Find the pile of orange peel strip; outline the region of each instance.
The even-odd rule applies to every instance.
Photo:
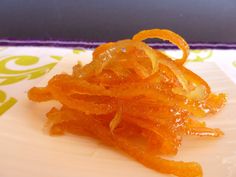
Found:
[[[189,47],[185,40],[170,30],[153,29],[142,31],[134,35],[132,39],[122,40],[103,44],[94,50],[92,62],[84,66],[79,65],[73,66],[73,75],[63,74],[55,75],[48,83],[46,87],[40,88],[34,87],[28,93],[29,99],[38,102],[42,102],[50,100],[58,100],[62,105],[61,109],[53,108],[47,113],[47,121],[46,125],[50,130],[50,134],[55,135],[66,132],[93,137],[98,139],[105,143],[123,151],[144,165],[157,171],[163,173],[172,174],[181,177],[199,177],[203,175],[201,166],[195,162],[190,162],[174,161],[161,158],[161,155],[175,155],[180,147],[183,135],[188,135],[218,137],[224,134],[219,128],[208,128],[205,123],[197,120],[197,118],[204,117],[210,114],[216,113],[226,102],[226,95],[221,93],[217,95],[211,92],[209,85],[200,77],[183,66],[187,59],[189,52]],[[182,50],[182,58],[178,59],[173,59],[160,51],[153,49],[142,41],[150,38],[157,38],[168,41],[172,43]]]

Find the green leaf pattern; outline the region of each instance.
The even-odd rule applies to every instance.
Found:
[[[0,116],[14,105],[17,101],[15,98],[11,97],[8,99],[7,100],[7,96],[5,92],[1,90],[0,91]]]
[[[73,53],[76,54],[81,54],[79,53],[86,51],[83,49],[73,49]]]
[[[9,68],[8,65],[10,62],[14,62],[14,64],[15,64],[22,67],[23,66],[35,66],[39,62],[39,58],[35,56],[30,56],[25,55],[21,56],[15,56],[7,57],[1,60],[0,63],[0,86],[3,85],[7,85],[16,83],[25,79],[32,80],[30,79],[35,79],[42,76],[48,72],[56,65],[58,61],[48,64],[41,66],[37,66],[33,68],[29,69],[18,70]]]
[[[232,62],[232,64],[236,69],[236,60]]]
[[[55,59],[55,61],[45,65],[39,66],[38,65],[40,58],[36,56],[21,55],[19,56],[11,56],[5,57],[0,59],[0,86],[5,86],[18,83],[19,82],[23,80],[30,80],[38,78],[42,76],[51,70],[57,63],[62,57],[58,56],[51,56],[52,59]],[[14,105],[17,101],[15,98],[11,97],[8,100],[6,93],[2,90],[0,90],[0,116]],[[13,63],[15,64],[13,65],[19,66],[16,68],[22,68],[20,69],[12,69],[8,66]],[[26,69],[23,68],[28,68]]]
[[[0,87],[4,86],[8,86],[9,89],[9,85],[16,84],[24,80],[32,80],[40,77],[44,75],[50,71],[62,58],[62,56],[56,55],[46,55],[52,59],[52,61],[51,62],[47,62],[42,56],[42,58],[35,55],[14,55],[16,56],[8,55],[6,56],[2,54],[0,58]],[[17,99],[12,97],[7,97],[7,92],[1,89],[0,90],[0,116],[2,115],[14,105],[17,101]],[[72,49],[68,51],[70,52],[77,55],[86,50],[82,49]],[[9,48],[5,47],[0,47],[0,52],[6,52],[4,51]],[[45,64],[40,64],[43,63]]]
[[[193,57],[188,59],[189,62],[203,62],[207,60],[212,57],[213,53],[213,51],[211,50],[191,50],[190,53],[191,53]]]

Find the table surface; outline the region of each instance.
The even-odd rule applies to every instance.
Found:
[[[179,1],[167,0],[121,0],[117,1],[103,0],[98,1],[94,0],[42,0],[38,1],[30,0],[0,0],[0,39],[6,38],[23,40],[22,39],[62,40],[102,41],[108,41],[131,37],[135,33],[143,29],[158,28],[167,28],[173,30],[183,36],[189,42],[211,42],[236,43],[236,0],[230,0],[219,1],[211,0],[200,1],[192,0],[183,0]]]

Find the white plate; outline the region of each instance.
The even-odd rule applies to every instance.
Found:
[[[132,176],[139,177],[158,177],[171,176],[162,174],[147,168],[123,154],[111,148],[101,145],[98,141],[85,137],[75,136],[71,135],[56,137],[48,136],[43,130],[45,114],[54,104],[53,102],[39,104],[28,101],[26,97],[26,93],[23,94],[22,100],[0,119],[0,177],[124,177]],[[187,65],[201,75],[207,80],[215,91],[227,92],[229,96],[228,102],[224,109],[216,115],[206,120],[210,126],[219,127],[225,132],[225,136],[218,139],[196,138],[185,138],[177,156],[172,159],[188,161],[197,161],[202,165],[205,177],[236,177],[236,120],[235,116],[236,112],[236,87],[214,63],[194,63],[194,65]],[[45,84],[46,80],[56,73],[63,71],[70,71],[75,62],[67,59],[62,61],[44,80],[41,84]]]

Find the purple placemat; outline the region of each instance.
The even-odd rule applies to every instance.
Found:
[[[56,40],[24,40],[6,39],[0,39],[0,46],[43,46],[60,47],[64,47],[83,48],[95,48],[101,44],[106,42],[105,41],[101,42],[96,42],[76,41]],[[190,42],[189,44],[191,49],[236,49],[236,43],[216,43],[218,42],[212,43],[200,43],[202,42],[196,43],[192,43]],[[176,49],[176,46],[173,45],[169,43],[150,43],[150,46],[154,47],[152,48],[165,49]]]

